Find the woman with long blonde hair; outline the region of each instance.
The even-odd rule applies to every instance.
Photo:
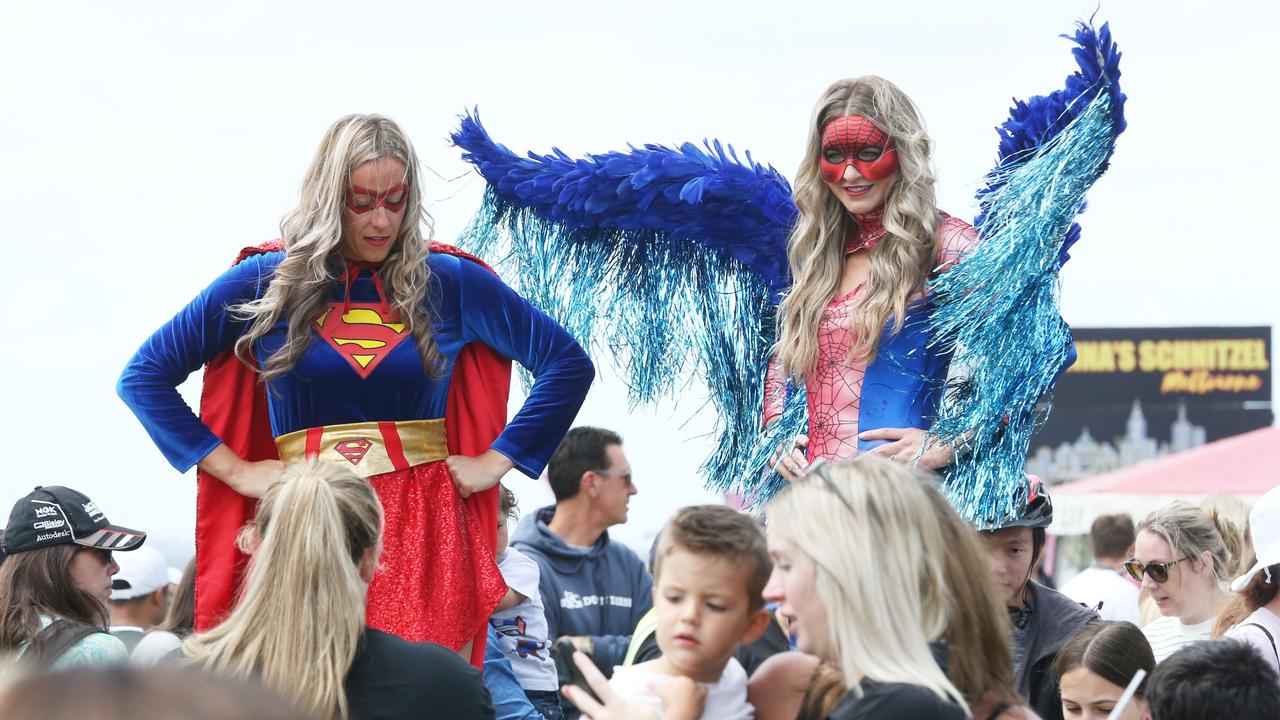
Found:
[[[1035,717],[1014,688],[1007,613],[993,589],[989,558],[980,540],[939,492],[936,475],[919,469],[884,467],[883,472],[900,476],[899,482],[914,482],[921,485],[923,506],[917,512],[935,517],[945,551],[942,555],[947,623],[941,639],[947,648],[945,674],[965,700],[975,717],[984,720],[1023,720]],[[826,717],[847,689],[837,672],[799,653],[783,653],[768,660],[752,678],[752,702],[757,703],[757,717],[791,720],[795,718]],[[854,463],[861,468],[861,463],[888,464],[883,461],[864,458]]]
[[[936,209],[930,141],[917,107],[897,86],[879,77],[867,76],[835,82],[824,93],[813,113],[805,155],[795,179],[794,199],[800,215],[787,244],[793,286],[778,308],[779,335],[766,386],[766,425],[781,415],[787,377],[803,381],[809,397],[809,433],[776,459],[775,470],[791,480],[813,459],[844,460],[867,451],[928,468],[944,467],[954,460],[953,448],[930,442],[927,429],[940,397],[940,380],[945,379],[948,358],[928,348],[923,331],[925,282],[954,263],[977,241],[973,227]]]
[[[226,620],[209,631],[193,635],[183,643],[182,654],[189,663],[238,679],[253,679],[289,698],[311,718],[373,717],[484,717],[488,698],[477,671],[440,645],[410,642],[365,626],[364,596],[377,571],[382,546],[381,529],[383,514],[377,495],[365,480],[338,465],[307,462],[288,466],[260,500],[253,523],[246,527],[241,539],[251,558],[241,601]]]
[[[282,461],[312,458],[352,468],[376,488],[386,510],[385,570],[368,591],[369,624],[412,640],[433,640],[462,652],[479,637],[470,657],[479,664],[487,616],[506,591],[491,552],[494,523],[478,516],[496,514],[495,484],[513,467],[536,479],[572,422],[594,373],[584,352],[560,326],[509,289],[485,266],[444,246],[433,245],[417,155],[397,124],[379,115],[349,115],[330,126],[304,178],[298,204],[281,222],[281,246],[261,249],[226,272],[145,342],[120,377],[118,391],[173,466],[181,472],[195,465],[211,482],[201,484],[197,547],[197,627],[203,630],[224,615],[234,596],[242,559],[233,552],[236,515],[208,530],[232,506],[247,518],[253,503],[278,477]],[[522,409],[504,427],[507,378],[499,368],[464,389],[454,383],[471,364],[460,362],[471,343],[522,363],[537,378]],[[253,395],[231,396],[210,379],[238,359],[263,386],[270,431],[265,450],[255,445],[251,431]],[[176,391],[177,384],[208,362],[202,417],[196,418]],[[232,417],[217,433],[204,422],[213,410]],[[483,508],[463,499],[483,491]]]
[[[1010,505],[1003,493],[983,491],[1021,467],[1037,416],[1035,408],[1071,355],[1070,331],[1057,313],[1058,272],[1079,232],[1070,224],[1091,184],[1103,173],[1125,123],[1118,81],[1119,53],[1108,28],[1080,23],[1071,39],[1079,68],[1058,91],[1016,102],[999,129],[998,161],[978,192],[983,243],[973,227],[936,207],[932,146],[919,110],[903,91],[882,77],[866,76],[837,81],[823,92],[809,123],[803,158],[792,179],[720,139],[674,146],[632,143],[627,150],[572,157],[561,151],[516,153],[494,140],[474,112],[464,116],[452,139],[490,186],[467,234],[472,248],[509,259],[526,292],[576,333],[612,350],[636,404],[667,397],[692,373],[702,378],[720,422],[716,444],[702,471],[709,485],[762,503],[817,457],[836,462],[871,452],[930,469],[947,467],[967,516]]]
[[[839,671],[850,692],[830,717],[875,717],[968,718],[967,700],[939,662],[952,614],[947,581],[947,528],[937,513],[931,511],[925,483],[915,482],[909,470],[882,458],[865,458],[852,463],[821,465],[784,488],[769,504],[768,544],[776,565],[764,594],[767,600],[778,602],[799,650],[824,658]]]

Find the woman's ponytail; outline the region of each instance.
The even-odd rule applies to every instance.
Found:
[[[363,631],[366,584],[359,569],[366,553],[377,545],[382,511],[372,487],[348,470],[332,464],[307,464],[291,465],[261,499],[252,530],[257,540],[240,602],[225,622],[208,632],[191,637],[184,645],[184,652],[191,661],[237,677],[256,676],[262,683],[292,699],[302,710],[319,717],[347,717],[348,709],[343,684]]]

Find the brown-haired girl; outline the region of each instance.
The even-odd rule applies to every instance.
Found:
[[[119,570],[112,553],[134,550],[142,546],[147,534],[110,524],[96,504],[80,492],[61,486],[38,487],[13,505],[2,540],[7,557],[0,567],[0,655],[15,654],[28,666],[38,670],[125,662],[129,656],[123,642],[108,633],[109,615],[106,603],[112,591],[112,578]]]
[[[1149,675],[1155,667],[1156,661],[1143,633],[1133,623],[1100,621],[1087,625],[1072,636],[1059,652],[1055,660],[1054,670],[1059,679],[1064,720],[1105,720],[1110,717],[1119,700],[1139,670]],[[1133,698],[1117,718],[1121,720],[1139,720],[1145,716],[1146,707],[1145,698],[1146,678],[1137,685]]]

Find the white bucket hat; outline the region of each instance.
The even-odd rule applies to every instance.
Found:
[[[1250,513],[1250,529],[1257,561],[1247,572],[1234,580],[1231,585],[1231,591],[1241,592],[1257,573],[1280,563],[1280,486],[1269,491],[1258,500]],[[1280,577],[1269,577],[1270,582],[1280,582]]]

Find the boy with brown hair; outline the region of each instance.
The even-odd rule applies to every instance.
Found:
[[[632,666],[615,668],[610,685],[622,698],[663,710],[661,700],[653,688],[686,677],[706,689],[702,719],[747,720],[755,714],[747,699],[747,675],[733,655],[738,646],[758,639],[770,621],[761,594],[773,568],[763,533],[756,519],[725,506],[705,505],[684,508],[664,527],[655,557],[653,601],[657,617],[657,642],[663,653],[658,659]]]

